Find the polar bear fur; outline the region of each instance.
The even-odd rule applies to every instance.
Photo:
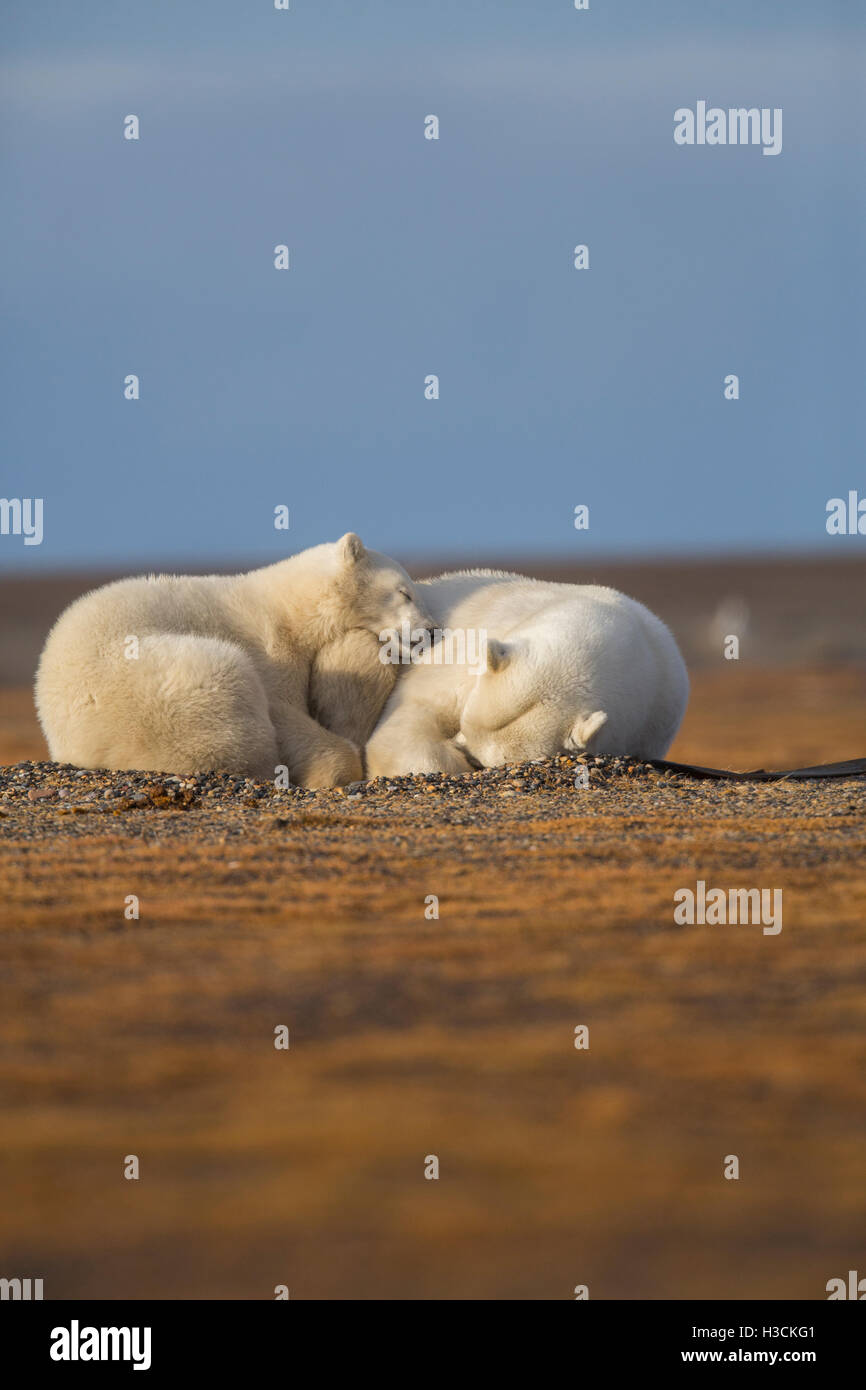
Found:
[[[312,667],[308,697],[310,714],[324,727],[345,738],[362,749],[370,737],[392,691],[402,667],[389,662],[383,663],[380,654],[384,649],[377,636],[368,631],[354,629],[330,641],[317,655]]]
[[[367,662],[369,641],[377,646],[379,633],[428,625],[411,580],[395,561],[367,549],[352,532],[338,542],[318,546],[272,565],[238,576],[165,576],[120,580],[83,596],[61,615],[48,637],[36,675],[36,706],[52,758],[82,766],[188,773],[217,770],[270,779],[284,764],[293,783],[311,786],[337,785],[364,775],[356,743],[320,725],[309,713],[309,688],[316,660],[336,644],[344,663],[353,660],[353,637]],[[345,706],[351,691],[366,702],[372,696],[364,678],[331,704],[342,711],[343,726],[351,724]],[[354,723],[363,730],[369,722],[366,705],[355,713]],[[394,681],[395,669],[382,667],[380,682]],[[382,683],[374,693],[379,708],[387,691]],[[322,674],[323,694],[328,695],[326,659]]]
[[[399,679],[365,750],[368,776],[432,772],[466,772],[472,764],[488,766],[547,757],[567,749],[659,759],[667,752],[685,711],[689,686],[685,666],[673,637],[663,623],[639,603],[610,588],[544,582],[494,571],[467,571],[418,584],[419,597],[432,616],[434,628],[486,633],[487,659],[483,669],[437,662],[436,646]]]

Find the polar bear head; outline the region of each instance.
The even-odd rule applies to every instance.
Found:
[[[487,667],[477,676],[463,709],[456,745],[484,767],[551,757],[561,752],[585,750],[608,722],[608,713],[594,706],[586,680],[574,671],[565,653],[523,637],[505,642],[491,638],[487,639]]]
[[[334,547],[336,568],[335,584],[340,624],[343,629],[361,628],[373,633],[383,641],[389,638],[399,643],[405,639],[411,643],[411,634],[430,629],[432,621],[418,601],[414,584],[404,569],[395,561],[386,555],[367,549],[357,535],[348,532]]]

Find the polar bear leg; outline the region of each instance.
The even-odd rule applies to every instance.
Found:
[[[367,772],[370,778],[439,772],[457,775],[471,771],[471,765],[450,739],[437,712],[424,702],[412,700],[406,677],[407,687],[404,699],[399,686],[366,747]]]
[[[305,787],[321,788],[343,785],[363,779],[363,766],[359,748],[352,742],[325,729],[303,710],[286,701],[271,704],[271,716],[276,732],[281,759],[288,768],[292,782]]]
[[[92,657],[73,685],[62,693],[63,716],[50,736],[52,757],[82,766],[190,773],[214,770],[271,779],[278,761],[276,736],[269,717],[265,690],[248,655],[232,642],[190,635],[156,634],[142,637],[135,659]]]

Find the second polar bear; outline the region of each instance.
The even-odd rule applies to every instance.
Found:
[[[335,543],[317,546],[269,566],[238,576],[165,576],[120,580],[81,597],[61,615],[48,637],[36,676],[36,705],[52,758],[82,766],[184,773],[219,770],[272,779],[278,766],[287,766],[291,781],[308,786],[336,786],[364,775],[357,744],[318,723],[309,712],[310,685],[317,659],[334,643],[351,662],[354,636],[365,659],[380,633],[429,626],[410,578],[395,561],[367,549],[351,532]],[[383,668],[375,698],[379,708],[396,671]]]
[[[366,749],[368,776],[467,771],[472,763],[488,766],[545,758],[567,749],[659,759],[667,752],[686,709],[689,679],[675,640],[662,622],[636,601],[610,588],[546,582],[494,571],[467,571],[419,583],[418,591],[445,643],[449,634],[483,634],[488,656],[482,669],[434,647],[398,681]],[[480,645],[463,641],[463,650]],[[462,645],[451,641],[451,654]]]

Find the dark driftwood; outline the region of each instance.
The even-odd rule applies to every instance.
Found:
[[[797,780],[815,778],[850,778],[866,776],[866,758],[858,758],[845,761],[783,771],[767,771],[763,769],[741,772],[709,768],[661,760],[649,760],[651,765],[661,770],[668,770],[691,777],[739,781],[779,781],[789,779]]]

